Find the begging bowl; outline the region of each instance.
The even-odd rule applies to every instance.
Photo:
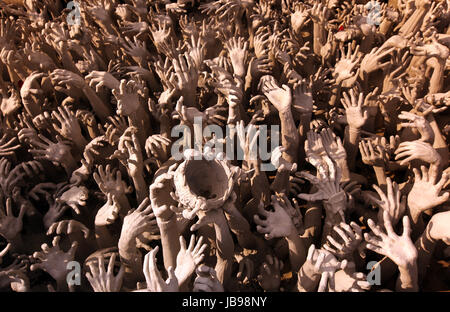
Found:
[[[226,161],[217,159],[210,160],[202,159],[198,160],[192,159],[186,159],[177,169],[174,175],[175,194],[176,194],[180,203],[186,208],[190,210],[195,210],[196,206],[199,205],[199,201],[206,202],[206,205],[201,209],[205,211],[222,207],[228,198],[233,188],[234,182],[233,173]],[[204,200],[200,199],[201,196]]]

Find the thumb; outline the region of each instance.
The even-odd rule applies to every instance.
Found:
[[[166,282],[166,284],[169,284],[173,282],[177,282],[178,284],[178,280],[175,274],[175,270],[171,265],[168,269],[168,278]]]
[[[196,231],[197,230],[205,225],[207,225],[213,222],[213,220],[207,215],[200,219],[193,225],[192,225],[190,230],[192,231]]]
[[[369,115],[367,110],[366,109],[363,113],[363,117],[364,119],[368,119]]]
[[[442,204],[448,200],[450,196],[450,193],[448,192],[446,192],[442,195],[437,197],[437,199],[438,205]]]

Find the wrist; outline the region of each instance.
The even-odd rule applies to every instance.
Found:
[[[304,112],[300,114],[300,118],[301,122],[307,121],[309,123],[312,117],[312,110],[311,112],[307,111],[309,112]]]
[[[361,133],[361,128],[359,128],[349,124],[348,130],[350,134],[355,135],[360,135]]]
[[[411,220],[413,224],[417,224],[419,220],[420,214],[421,216],[421,211],[415,204],[408,200],[408,209]]]
[[[299,238],[297,229],[295,227],[293,223],[288,230],[288,236],[287,234],[286,238],[288,241],[292,241],[297,239]]]
[[[118,245],[119,250],[127,251],[127,250],[131,249],[136,246],[133,246],[134,240],[136,239],[137,235],[136,235],[131,231],[130,231],[125,227],[123,227],[123,229],[119,238]]]
[[[279,109],[279,113],[280,119],[286,119],[284,120],[291,118],[292,116],[291,106],[289,105],[283,105],[285,106],[281,109]]]
[[[413,262],[410,262],[403,266],[399,266],[399,271],[400,273],[398,281],[400,282],[400,289],[404,291],[418,291],[418,272],[417,261],[414,260]]]
[[[315,291],[316,286],[319,281],[320,275],[316,274],[314,270],[314,266],[308,261],[306,261],[302,266],[299,271],[298,274],[298,279],[297,286],[299,291],[302,292],[310,292]]]
[[[347,199],[346,196],[345,191],[341,190],[340,192],[334,194],[326,200],[324,200],[324,204],[334,206],[340,206],[345,205]]]
[[[174,222],[176,224],[175,212],[174,214],[173,212],[170,214],[166,214],[168,215],[156,217],[156,219],[158,226],[160,229],[160,231],[168,229],[174,226]]]

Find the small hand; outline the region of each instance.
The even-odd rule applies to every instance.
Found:
[[[86,273],[86,277],[93,288],[94,292],[119,292],[122,286],[122,283],[125,271],[125,268],[122,264],[118,273],[115,277],[114,274],[114,267],[117,253],[112,253],[112,254],[109,260],[107,271],[105,271],[104,257],[102,253],[97,259],[98,267],[95,266],[94,262],[89,262],[88,265],[91,271]]]
[[[218,279],[217,275],[215,270],[205,265],[201,265],[197,267],[196,272],[197,276],[194,282],[193,292],[224,292],[223,286]]]
[[[298,232],[297,231],[291,218],[284,207],[282,207],[287,205],[280,200],[275,197],[277,196],[272,196],[272,205],[274,209],[274,212],[264,210],[264,209],[258,211],[266,220],[261,219],[258,215],[254,215],[254,220],[257,225],[257,232],[264,234],[265,239],[269,239],[281,237],[287,237]]]
[[[78,231],[83,233],[85,239],[87,239],[89,235],[89,229],[83,224],[78,221],[74,220],[61,220],[63,221],[56,222],[51,225],[48,229],[46,235],[50,236],[54,234],[58,235],[65,234],[67,235],[72,234]]]
[[[157,245],[153,250],[146,254],[144,260],[143,269],[147,285],[147,289],[151,292],[178,292],[179,286],[177,278],[174,271],[173,267],[168,267],[168,272],[169,278],[165,281],[163,280],[160,273],[157,268],[156,263],[156,254],[160,248]]]
[[[395,160],[400,160],[398,159],[405,158],[399,162],[401,166],[405,165],[413,160],[419,159],[426,162],[430,164],[439,164],[441,160],[441,157],[435,149],[428,142],[418,141],[409,141],[400,143],[399,147],[395,151],[396,157],[395,155]]]
[[[33,257],[41,262],[39,262],[31,265],[30,270],[34,271],[38,269],[42,269],[51,275],[58,283],[66,283],[67,269],[67,263],[73,261],[78,246],[78,242],[73,242],[70,249],[66,252],[62,251],[59,246],[60,236],[55,236],[52,243],[52,247],[50,247],[44,243],[41,248],[43,250],[38,252],[33,253]]]
[[[280,286],[281,276],[281,271],[283,267],[283,262],[279,261],[277,257],[272,257],[271,255],[267,255],[266,260],[261,266],[259,270],[260,274],[257,277],[259,285],[266,291],[272,292],[273,291],[278,291]]]
[[[207,244],[203,244],[203,236],[195,244],[195,235],[191,235],[189,246],[186,249],[186,242],[182,236],[180,236],[180,250],[177,256],[177,265],[175,271],[175,275],[180,285],[187,281],[190,276],[194,273],[195,269],[203,260],[205,256],[203,253],[207,247]]]
[[[385,211],[383,216],[386,232],[383,231],[380,226],[376,225],[371,219],[368,220],[368,224],[374,234],[364,233],[365,240],[369,243],[365,247],[380,254],[388,257],[401,268],[407,269],[416,262],[418,253],[410,237],[411,230],[410,223],[408,216],[403,216],[403,234],[400,236],[395,233],[390,218],[387,211]]]

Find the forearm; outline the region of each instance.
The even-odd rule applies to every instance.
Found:
[[[429,89],[428,94],[432,94],[437,93],[442,91],[444,82],[445,62],[445,60],[442,64],[441,61],[439,64],[433,67],[433,73],[430,80]]]
[[[341,89],[341,82],[334,84],[333,87],[331,89],[331,94],[329,102],[329,105],[333,107],[336,106],[337,101],[340,99]]]
[[[299,139],[298,152],[298,156],[299,162],[305,159],[304,143],[306,139],[307,133],[310,129],[310,124],[312,116],[312,113],[305,113],[300,116],[300,121],[298,129]]]
[[[304,243],[304,242],[301,238],[297,233],[296,229],[294,227],[292,234],[287,237],[286,236],[287,243],[288,241],[289,252],[289,256],[291,267],[292,272],[297,272],[305,261],[306,259],[306,249]]]
[[[135,242],[136,238],[135,236],[130,236],[126,234],[121,234],[118,244],[119,254],[121,259],[121,263],[125,266],[127,275],[126,273],[125,277],[130,281],[136,280],[140,277],[142,270],[142,266],[141,255],[139,251],[136,246]]]
[[[415,11],[403,25],[400,29],[399,32],[400,35],[405,36],[412,33],[413,34],[417,32],[420,28],[423,19],[427,12],[428,11],[423,9],[419,9]]]
[[[172,130],[171,119],[166,115],[165,115],[161,117],[160,128],[160,134],[165,137],[170,139],[171,137],[171,128]]]
[[[224,216],[222,220],[214,224],[214,227],[216,235],[216,239],[217,251],[218,255],[223,259],[232,259],[234,252],[234,244],[225,216]]]
[[[125,194],[121,194],[117,199],[117,201],[120,207],[121,213],[124,215],[126,215],[131,208],[129,201],[126,195]]]
[[[137,129],[137,133],[136,134],[138,138],[138,140],[141,146],[145,146],[146,139],[147,139],[149,135],[151,135],[150,131],[148,131],[151,127],[150,123],[150,119],[148,115],[143,108],[138,108],[138,110],[134,113],[129,116],[128,117],[129,124]]]
[[[351,180],[350,175],[350,170],[348,166],[347,159],[346,157],[345,159],[343,159],[335,160],[342,172],[341,182],[347,182]]]
[[[339,224],[342,220],[339,215],[335,214],[336,215],[328,216],[325,219],[323,228],[322,233],[321,242],[322,246],[327,240],[327,236],[331,234],[332,232],[333,227]]]
[[[215,233],[216,233],[217,258],[217,262],[215,268],[219,280],[224,286],[230,278],[231,272],[231,267],[233,262],[234,248],[234,243],[225,218],[223,218],[223,221],[220,221],[214,224]]]
[[[254,80],[250,72],[250,65],[247,72],[247,75],[245,76],[244,93],[247,95],[251,93]]]
[[[417,262],[418,274],[418,283],[421,283],[427,271],[431,258],[432,258],[437,241],[430,237],[428,233],[428,225],[426,229],[422,234],[416,242],[415,245],[418,252]]]
[[[77,168],[77,164],[75,160],[72,156],[73,155],[67,155],[63,161],[64,161],[61,165],[65,170],[68,177],[70,177],[72,174]]]
[[[76,148],[80,153],[81,154],[84,150],[88,142],[85,138],[81,133],[74,135],[69,139],[72,139]]]
[[[283,154],[283,158],[285,158],[288,162],[292,163],[296,163],[298,158],[299,135],[296,128],[294,120],[292,114],[290,107],[288,110],[279,113],[281,124],[282,146],[287,150]]]
[[[97,244],[100,248],[106,248],[114,246],[117,244],[117,237],[115,240],[106,226],[97,226],[96,224],[95,229],[95,237]]]
[[[338,202],[333,200],[327,201],[323,201],[323,205],[325,210],[325,220],[322,235],[322,243],[326,242],[326,237],[330,234],[333,227],[341,222],[345,222],[344,216],[344,212],[346,209],[346,195],[342,196],[342,192],[335,195],[340,198]]]
[[[180,247],[179,238],[180,234],[175,216],[167,221],[162,220],[159,218],[156,219],[160,230],[162,249],[163,253],[164,265],[167,271],[169,267],[176,268],[176,260]]]
[[[137,202],[140,203],[146,198],[147,198],[149,194],[148,191],[148,187],[144,179],[142,172],[138,172],[132,175],[131,175],[135,189],[136,193]]]
[[[408,203],[408,207],[407,212],[409,217],[411,221],[412,232],[411,237],[417,237],[422,233],[425,228],[425,223],[424,225],[423,219],[421,215],[421,210],[416,207],[414,207],[414,205],[410,203]]]
[[[286,169],[280,169],[280,167],[277,171],[275,178],[270,187],[271,190],[276,193],[284,193],[288,190],[289,186],[289,182],[290,170]]]
[[[300,138],[301,141],[303,141],[305,140],[307,132],[310,130],[310,124],[312,116],[312,113],[303,113],[300,118],[300,122],[299,126],[298,131]],[[301,144],[302,142],[300,142],[300,143]]]
[[[185,88],[182,90],[181,91],[184,101],[184,105],[186,105],[188,107],[197,107],[196,98],[196,91],[197,85],[193,87]]]
[[[320,235],[322,224],[322,205],[318,202],[310,202],[307,204],[308,208],[307,207],[303,221],[305,230],[303,236],[302,234],[302,238],[305,242],[305,245],[308,246],[316,242]]]
[[[230,229],[236,236],[239,244],[242,248],[251,249],[257,249],[257,243],[255,235],[251,232],[250,225],[248,222],[236,208],[229,211],[225,211],[225,216],[228,222]]]
[[[10,77],[18,78],[24,82],[28,75],[27,68],[20,63],[18,64],[17,64],[13,67],[6,65],[9,73],[10,73]],[[14,83],[16,79],[12,79],[12,80]]]
[[[264,172],[256,172],[252,178],[250,179],[251,191],[253,198],[255,198],[258,203],[262,200],[265,204],[270,202],[270,187],[269,182]]]
[[[399,267],[400,274],[397,280],[396,286],[396,290],[398,291],[405,292],[415,292],[419,291],[418,282],[418,272],[417,263],[415,260],[414,262],[404,267]]]
[[[442,170],[444,166],[448,164],[449,156],[449,150],[444,136],[443,136],[439,126],[431,112],[427,117],[427,118],[434,133],[434,141],[433,146],[441,157],[440,163],[435,165],[437,165],[439,170]]]
[[[347,153],[347,157],[350,170],[354,170],[357,153],[358,149],[358,145],[360,137],[360,129],[354,128],[350,126],[348,126],[345,131],[344,147],[345,147]]]
[[[313,43],[313,50],[316,55],[321,56],[321,49],[326,38],[325,37],[325,30],[323,24],[315,22],[314,21],[313,32],[313,38],[314,36]]]
[[[61,61],[64,69],[68,70],[78,75],[82,76],[82,75],[76,66],[72,58],[72,57],[68,51],[68,50],[61,52]]]
[[[85,95],[88,99],[92,108],[95,113],[100,119],[102,123],[106,122],[108,117],[112,115],[112,113],[111,108],[106,105],[95,93],[87,84],[85,84],[82,90]]]
[[[22,97],[23,106],[24,106],[26,112],[33,118],[37,116],[42,113],[41,107],[40,106],[37,102],[30,98],[26,98]]]
[[[376,176],[378,186],[379,186],[384,190],[386,186],[386,174],[384,168],[385,167],[377,166],[373,166],[374,171]]]

